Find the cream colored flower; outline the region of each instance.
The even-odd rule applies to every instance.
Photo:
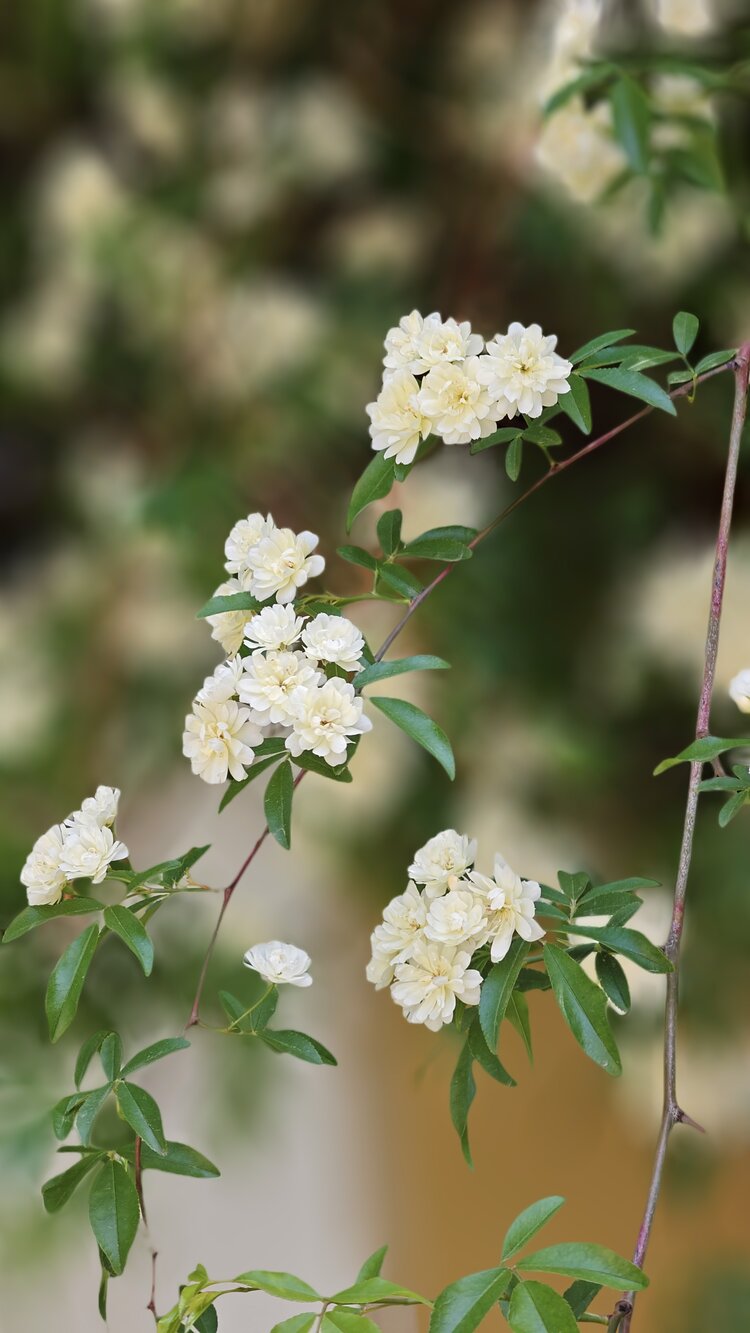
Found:
[[[493,399],[479,373],[484,358],[473,356],[460,363],[444,363],[433,366],[422,382],[418,395],[419,409],[431,421],[432,430],[440,436],[446,444],[462,444],[485,437],[495,429],[497,419]]]
[[[253,720],[265,726],[269,723],[291,726],[297,711],[293,701],[296,691],[316,687],[323,677],[300,651],[273,651],[266,653],[258,649],[248,658],[244,658],[244,671],[239,681],[238,692],[240,701],[253,709]]]
[[[427,938],[439,944],[456,946],[471,942],[473,950],[487,938],[487,902],[469,886],[463,887],[459,885],[443,896],[433,899],[430,903],[425,930]]]
[[[372,956],[366,970],[367,979],[379,990],[393,981],[395,965],[408,959],[418,939],[422,936],[427,919],[427,909],[425,901],[414,883],[410,881],[404,893],[392,899],[383,912],[383,922],[376,927],[371,936]]]
[[[372,448],[399,463],[407,464],[412,462],[420,443],[430,432],[430,420],[422,409],[418,382],[408,370],[398,370],[385,380],[377,399],[365,408],[371,420],[369,430],[372,441]]]
[[[507,334],[495,336],[487,346],[487,354],[481,360],[480,378],[488,387],[496,405],[495,414],[499,419],[515,416],[520,413],[532,418],[539,417],[544,408],[555,404],[559,396],[569,391],[568,379],[573,366],[554,351],[558,339],[553,335],[545,336],[537,323],[526,327],[516,321],[509,326]]]
[[[408,1021],[412,1023],[424,1023],[431,1031],[436,1031],[452,1020],[457,999],[470,1006],[478,1004],[482,977],[479,972],[470,968],[471,954],[423,940],[415,945],[409,962],[399,964],[395,970],[396,980],[390,990],[395,1002],[401,1006]]]
[[[183,738],[183,753],[190,760],[193,773],[212,784],[225,782],[228,775],[239,781],[246,776],[245,768],[252,763],[254,756],[252,747],[262,740],[262,733],[252,720],[249,710],[241,707],[234,701],[207,700],[195,702],[193,712],[186,717]]]
[[[730,697],[742,713],[750,714],[750,668],[744,668],[730,681],[729,692]]]
[[[416,309],[399,321],[399,325],[389,330],[386,336],[385,345],[386,354],[382,361],[387,371],[413,370],[421,359],[420,341],[424,325],[424,318]]]
[[[697,36],[709,32],[714,24],[714,16],[712,0],[655,0],[655,4],[657,21],[667,30],[688,36]]]
[[[266,536],[273,532],[275,527],[274,521],[270,514],[265,517],[260,513],[256,512],[237,522],[231,530],[225,544],[226,568],[229,573],[238,574],[244,570],[249,552]]]
[[[243,960],[244,965],[254,970],[267,982],[274,985],[288,984],[298,987],[309,987],[313,980],[309,973],[311,958],[305,951],[295,946],[276,940],[255,945],[246,951]]]
[[[349,672],[359,669],[364,648],[364,638],[356,625],[345,617],[321,613],[307,623],[302,635],[304,651],[308,657],[318,662],[334,664]]]
[[[201,703],[212,702],[227,702],[237,696],[238,688],[244,669],[244,661],[238,654],[224,662],[219,664],[211,675],[205,678],[203,685],[196,695],[196,700]]]
[[[434,312],[423,318],[417,310],[403,317],[398,326],[388,331],[385,342],[386,352],[384,363],[387,373],[405,369],[415,375],[427,372],[434,366],[444,362],[458,362],[479,354],[483,347],[483,337],[472,333],[469,321],[459,323],[451,317],[443,321],[439,313]]]
[[[512,870],[503,857],[496,854],[493,879],[474,871],[470,872],[468,877],[480,894],[485,895],[488,911],[487,938],[491,939],[491,959],[496,963],[506,956],[516,932],[524,941],[533,942],[543,937],[544,930],[535,919],[535,905],[540,896],[541,890],[537,882],[523,880]]]
[[[28,903],[32,906],[51,905],[59,902],[69,879],[61,865],[61,859],[66,830],[62,825],[54,825],[37,839],[20,873],[20,879],[26,889]]]
[[[302,631],[304,620],[297,616],[293,606],[276,604],[264,608],[250,620],[245,631],[245,642],[252,648],[261,648],[267,650],[275,650],[287,648],[298,640]]]
[[[64,821],[68,824],[80,821],[90,821],[102,827],[114,825],[117,814],[120,796],[120,789],[99,785],[94,796],[85,798],[79,810],[74,812]]]
[[[608,103],[600,102],[588,109],[581,98],[572,98],[545,120],[536,147],[536,157],[540,166],[552,176],[580,203],[593,203],[628,165],[623,151],[613,137],[611,111]]]
[[[66,830],[60,857],[60,867],[69,879],[90,878],[95,885],[106,879],[110,864],[114,861],[127,858],[129,850],[122,842],[114,839],[111,829],[88,821],[77,821]]]
[[[288,603],[294,600],[299,589],[311,578],[320,575],[326,566],[322,556],[313,553],[320,539],[308,530],[298,534],[287,528],[276,528],[248,551],[241,580],[249,585],[250,593],[260,601],[265,601],[274,596],[279,603]]]
[[[252,620],[256,613],[251,610],[238,610],[218,613],[205,618],[212,629],[212,637],[219,642],[225,653],[232,655],[237,653],[242,645],[247,625]],[[231,578],[217,587],[213,596],[230,596],[243,591],[237,578]]]
[[[424,886],[426,897],[432,898],[440,895],[453,888],[473,864],[476,854],[477,843],[466,835],[460,835],[456,830],[447,829],[434,836],[416,852],[408,871],[410,878]]]
[[[363,711],[363,700],[355,694],[352,684],[333,677],[316,688],[302,689],[295,696],[295,714],[292,733],[286,740],[286,747],[294,757],[305,751],[311,751],[333,766],[344,762],[348,743],[353,737],[368,732],[373,725]]]

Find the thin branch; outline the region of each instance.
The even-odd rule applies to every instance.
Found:
[[[661,1187],[670,1134],[677,1123],[687,1123],[701,1129],[681,1108],[677,1098],[676,1073],[677,1020],[679,997],[679,967],[686,899],[703,765],[698,761],[691,763],[682,840],[675,886],[672,918],[665,952],[674,969],[667,977],[664,1034],[663,1077],[663,1111],[647,1201],[632,1261],[641,1268],[646,1255]],[[694,736],[699,739],[708,735],[726,577],[727,557],[741,441],[747,410],[748,379],[750,374],[750,345],[749,341],[740,348],[735,363],[735,397],[713,573],[709,617],[705,648],[703,674]],[[635,1293],[628,1293],[624,1301],[630,1308],[615,1329],[630,1333]]]

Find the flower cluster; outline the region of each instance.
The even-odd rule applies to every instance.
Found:
[[[402,464],[412,463],[422,439],[436,433],[447,445],[465,444],[492,434],[499,421],[521,414],[534,419],[568,390],[571,364],[555,353],[556,336],[545,336],[540,326],[511,323],[506,334],[497,334],[485,345],[483,337],[471,332],[471,324],[450,318],[444,321],[436,311],[424,317],[415,309],[386,334],[383,383],[378,398],[367,406],[373,449]]]
[[[457,1000],[470,1007],[479,1004],[483,964],[499,962],[508,953],[514,934],[531,943],[545,934],[535,918],[535,904],[540,895],[539,883],[521,879],[498,853],[495,857],[493,878],[473,870],[477,843],[451,829],[438,834],[414,855],[405,892],[392,900],[383,911],[383,920],[371,935],[372,956],[367,968],[367,978],[379,989],[390,986],[392,998],[402,1007],[408,1022],[423,1023],[434,1032],[453,1020]]]
[[[28,902],[32,906],[50,905],[58,903],[73,880],[84,878],[97,885],[106,878],[111,862],[128,858],[128,849],[122,842],[115,839],[112,828],[116,817],[120,793],[118,789],[99,785],[94,796],[85,799],[80,809],[73,812],[60,824],[54,825],[38,838],[22,869],[20,878],[26,889]]]
[[[286,748],[294,758],[309,750],[333,767],[345,761],[348,742],[372,728],[349,677],[363,666],[364,638],[355,624],[346,618],[325,612],[309,617],[299,614],[293,603],[299,588],[324,569],[323,557],[312,554],[319,539],[311,532],[295,534],[289,529],[277,528],[272,518],[253,513],[235,525],[225,543],[226,569],[235,577],[219,589],[219,594],[247,591],[258,601],[276,600],[259,611],[225,611],[209,618],[215,636],[230,655],[204,682],[185,721],[182,752],[190,759],[193,772],[210,784],[243,779],[259,744],[268,737],[284,737]]]

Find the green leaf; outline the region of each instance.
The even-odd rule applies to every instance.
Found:
[[[452,781],[455,776],[455,760],[450,742],[442,729],[417,706],[404,700],[379,696],[371,696],[370,701],[393,722],[434,757],[443,768]]]
[[[118,1034],[113,1032],[107,1035],[101,1045],[100,1052],[100,1058],[105,1076],[109,1082],[113,1082],[118,1076],[122,1060],[122,1043]]]
[[[295,1275],[282,1271],[250,1270],[240,1274],[234,1281],[268,1293],[281,1299],[300,1302],[319,1301],[323,1299],[311,1286]]]
[[[559,1007],[574,1036],[588,1056],[613,1076],[621,1074],[621,1064],[618,1050],[608,1022],[606,998],[600,988],[584,973],[579,965],[557,946],[548,944],[543,947],[545,963]]]
[[[347,514],[346,531],[350,531],[355,518],[375,500],[383,498],[390,492],[395,480],[394,467],[394,460],[385,458],[383,452],[378,452],[372,459],[354,486]]]
[[[232,594],[212,596],[201,608],[196,614],[196,618],[204,618],[222,613],[240,611],[258,611],[262,610],[262,604],[248,592],[242,591]]]
[[[46,994],[45,1006],[51,1041],[56,1043],[74,1020],[87,973],[95,954],[99,938],[99,927],[93,924],[70,943],[57,963],[50,977]]]
[[[529,950],[529,944],[515,936],[505,958],[491,968],[481,987],[479,1009],[479,1019],[487,1044],[492,1051],[496,1050],[500,1026],[506,1011],[515,984]]]
[[[648,100],[639,85],[630,77],[622,76],[616,81],[610,94],[613,116],[613,125],[616,137],[622,146],[634,172],[642,174],[647,171],[649,163],[649,143],[651,116]]]
[[[49,920],[62,917],[82,915],[103,910],[104,905],[93,899],[85,897],[77,897],[62,901],[57,904],[45,906],[28,906],[12,920],[3,934],[2,943],[9,943]]]
[[[496,1081],[506,1086],[516,1086],[516,1081],[508,1072],[502,1064],[493,1050],[488,1047],[477,1014],[474,1018],[469,1029],[468,1038],[468,1043],[473,1057],[488,1074]]]
[[[672,767],[683,762],[707,762],[727,751],[734,748],[750,746],[750,737],[736,738],[719,738],[712,736],[707,736],[694,741],[676,756],[661,761],[654,770],[654,776],[658,776]]]
[[[63,1097],[52,1109],[51,1116],[53,1131],[58,1141],[67,1138],[71,1131],[79,1110],[85,1099],[85,1094],[76,1095]]]
[[[436,1299],[429,1327],[429,1333],[472,1333],[499,1300],[506,1294],[513,1275],[505,1268],[499,1267],[471,1274],[461,1278],[444,1289]]]
[[[100,1049],[106,1038],[112,1035],[109,1030],[105,1029],[94,1034],[83,1042],[77,1057],[74,1072],[74,1080],[76,1088],[80,1088],[80,1084],[83,1080],[93,1057]]]
[[[106,1323],[107,1317],[107,1307],[108,1287],[110,1275],[107,1267],[102,1262],[101,1269],[101,1274],[98,1292],[98,1311],[101,1319]]]
[[[213,1304],[204,1311],[196,1321],[194,1325],[194,1333],[217,1333],[218,1327],[218,1314]]]
[[[570,933],[580,934],[598,941],[614,952],[626,957],[643,969],[655,973],[669,973],[674,969],[662,950],[640,932],[629,928],[608,926],[602,927],[578,926],[569,926]]]
[[[293,1316],[273,1326],[271,1333],[308,1333],[315,1323],[317,1316],[312,1314],[301,1314]]]
[[[77,1187],[85,1177],[98,1163],[101,1159],[102,1153],[85,1154],[81,1159],[68,1169],[45,1182],[42,1187],[42,1195],[45,1210],[49,1213],[57,1212],[62,1208],[72,1195]]]
[[[175,1052],[189,1048],[190,1044],[184,1037],[173,1037],[160,1040],[144,1048],[129,1060],[122,1069],[122,1076],[126,1077],[138,1069],[158,1061]]]
[[[399,548],[401,541],[402,511],[397,509],[385,512],[379,519],[377,525],[377,534],[383,553],[386,557],[393,555]]]
[[[562,893],[569,902],[574,902],[583,896],[590,887],[591,883],[589,876],[583,872],[571,873],[563,871],[558,871],[558,879]]]
[[[160,1110],[153,1097],[143,1089],[133,1084],[122,1082],[116,1086],[116,1097],[119,1109],[124,1119],[130,1124],[137,1136],[156,1153],[162,1155],[166,1152],[166,1142],[164,1136]]]
[[[519,1034],[524,1044],[529,1059],[533,1064],[533,1052],[528,1005],[524,995],[515,990],[511,995],[508,1004],[506,1015],[508,1020]]]
[[[572,373],[569,379],[569,392],[561,396],[559,400],[559,405],[563,411],[583,433],[590,434],[592,427],[592,415],[589,391],[585,381],[579,374]]]
[[[544,449],[547,449],[559,445],[562,441],[562,437],[558,432],[543,425],[533,423],[526,427],[523,433],[523,439],[528,441]]]
[[[287,1053],[299,1059],[313,1064],[335,1066],[338,1060],[317,1040],[305,1034],[292,1030],[266,1029],[258,1034],[265,1044],[278,1053]]]
[[[695,367],[695,374],[700,375],[723,364],[733,361],[736,356],[737,348],[716,351],[707,355],[700,360]]]
[[[378,1249],[365,1260],[360,1269],[357,1276],[357,1283],[370,1278],[380,1276],[383,1264],[389,1247],[385,1245]]]
[[[639,372],[618,368],[590,369],[582,367],[581,373],[587,377],[628,395],[636,398],[671,415],[676,416],[676,408],[664,389],[654,381]]]
[[[99,1168],[92,1187],[89,1203],[89,1217],[94,1236],[112,1271],[119,1275],[123,1270],[138,1227],[140,1214],[137,1193],[132,1179],[124,1167],[117,1161],[109,1159]]]
[[[422,591],[423,586],[419,579],[409,570],[402,565],[388,562],[378,563],[378,578],[402,597],[411,600]]]
[[[425,533],[405,545],[401,552],[402,558],[414,558],[451,563],[459,562],[468,559],[473,555],[464,537],[452,535],[449,527],[442,530],[435,529]],[[472,530],[472,539],[475,534]]]
[[[248,1006],[244,1004],[236,997],[230,993],[225,991],[219,991],[219,998],[220,1002],[231,1022],[234,1023],[243,1018],[247,1014]]]
[[[683,356],[687,356],[693,347],[698,334],[700,325],[697,317],[689,312],[681,311],[674,318],[672,327],[675,346]]]
[[[468,1114],[476,1092],[476,1086],[472,1071],[473,1057],[468,1040],[461,1050],[450,1084],[450,1109],[452,1122],[459,1136],[463,1155],[469,1166],[474,1166],[468,1136]]]
[[[155,865],[133,875],[128,881],[131,892],[142,884],[153,883],[159,883],[171,888],[176,886],[189,870],[210,848],[210,844],[191,848],[183,855]]]
[[[111,1085],[107,1084],[86,1094],[76,1117],[76,1125],[81,1141],[86,1146],[89,1142],[95,1120],[102,1106],[107,1099],[111,1090]]]
[[[343,1305],[367,1305],[380,1302],[395,1303],[414,1303],[426,1305],[431,1304],[428,1300],[412,1290],[403,1287],[379,1276],[373,1276],[357,1282],[352,1286],[336,1293],[330,1299],[332,1303]]]
[[[565,1203],[563,1196],[549,1196],[534,1203],[520,1213],[511,1224],[505,1237],[501,1256],[504,1262],[514,1255],[527,1244],[530,1239],[554,1216]]]
[[[195,1149],[178,1141],[166,1141],[164,1153],[156,1153],[144,1142],[141,1152],[142,1170],[151,1169],[167,1173],[190,1177],[196,1179],[212,1179],[220,1176],[220,1171],[209,1159]],[[125,1154],[130,1161],[134,1150],[130,1147]]]
[[[377,570],[378,565],[378,560],[365,549],[356,545],[344,545],[337,548],[337,555],[348,562],[371,571]]]
[[[324,759],[309,751],[303,751],[292,760],[295,766],[323,777],[330,780],[346,783],[351,783],[353,778],[345,760],[342,764],[331,765]]]
[[[285,760],[278,767],[269,781],[264,795],[264,811],[270,833],[284,849],[289,849],[291,844],[291,813],[294,782],[290,761]]]
[[[219,807],[220,813],[234,800],[236,796],[265,771],[279,761],[280,755],[275,754],[255,761],[247,772],[246,777],[241,780],[231,779],[222,797]]]
[[[577,364],[604,348],[622,341],[633,335],[637,331],[633,329],[621,329],[599,335],[577,349],[568,358],[573,364]]]
[[[571,1308],[577,1319],[586,1312],[593,1301],[601,1290],[601,1285],[578,1279],[564,1293],[564,1298]]]
[[[596,1244],[580,1243],[563,1243],[537,1251],[516,1262],[516,1267],[530,1271],[556,1273],[620,1290],[644,1290],[650,1281],[641,1270],[630,1262],[611,1251]]]
[[[561,1296],[549,1287],[534,1281],[520,1282],[512,1293],[508,1315],[508,1322],[514,1333],[577,1333],[577,1322],[569,1306]]]
[[[490,435],[484,438],[471,442],[470,451],[472,455],[497,445],[511,442],[521,436],[523,430],[522,426],[512,428],[502,428],[494,432]]]
[[[523,443],[522,436],[518,434],[508,446],[505,457],[505,470],[507,475],[512,482],[517,481],[521,471],[523,451]]]
[[[595,955],[595,969],[598,980],[603,990],[613,1006],[621,1013],[625,1013],[629,1011],[631,1004],[630,992],[627,978],[621,965],[611,953],[600,952]]]
[[[123,941],[139,961],[145,975],[150,976],[153,967],[154,951],[152,940],[141,922],[131,911],[120,905],[104,908],[104,924]]]
[[[731,797],[722,807],[719,813],[718,822],[722,828],[727,826],[747,803],[750,795],[747,791],[744,790]]]
[[[323,1333],[326,1329],[335,1331],[335,1333],[380,1333],[379,1327],[365,1315],[351,1310],[338,1309],[340,1310],[329,1310],[324,1316],[321,1327]]]
[[[355,689],[360,691],[369,685],[384,679],[413,671],[450,669],[450,663],[439,657],[431,655],[416,655],[410,657],[388,661],[377,661],[363,668],[352,681]]]

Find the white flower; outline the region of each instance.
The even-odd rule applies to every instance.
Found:
[[[729,687],[729,695],[742,713],[750,714],[750,668],[744,668],[731,681]]]
[[[28,903],[33,906],[50,905],[59,902],[69,878],[61,866],[61,857],[66,831],[62,825],[54,825],[37,839],[20,873],[20,879],[26,889]]]
[[[423,318],[416,310],[401,319],[398,327],[389,330],[385,340],[386,354],[383,361],[387,371],[408,370],[415,374],[422,374],[441,362],[458,362],[482,352],[483,340],[480,335],[472,334],[470,322],[466,321],[459,323],[451,317],[443,321],[439,313],[434,312]]]
[[[73,812],[65,822],[68,824],[81,821],[89,821],[102,827],[114,824],[116,818],[120,796],[120,789],[99,785],[94,796],[86,798],[82,803],[80,810]]]
[[[306,655],[315,661],[332,663],[348,671],[354,671],[359,667],[364,647],[364,639],[356,624],[344,617],[322,613],[307,623],[302,635],[302,641]]]
[[[309,578],[316,577],[324,571],[326,561],[318,554],[312,554],[318,543],[318,537],[307,530],[297,535],[289,528],[276,528],[251,548],[247,554],[243,576],[243,582],[247,581],[251,592],[259,601],[264,601],[275,595],[277,602],[286,603],[293,601],[299,588],[305,584]]]
[[[262,734],[251,718],[249,710],[241,707],[234,701],[207,700],[203,702],[195,700],[193,712],[186,717],[183,738],[183,754],[190,759],[192,772],[208,783],[223,783],[229,774],[238,781],[245,777],[245,767],[252,763],[254,756],[252,746],[262,741]]]
[[[254,719],[262,725],[272,724],[292,725],[297,707],[292,701],[296,691],[315,687],[322,679],[321,675],[307,659],[303,653],[298,651],[274,651],[266,653],[257,649],[250,657],[244,660],[244,672],[239,682],[238,690],[240,701],[253,709]]]
[[[310,956],[303,950],[293,945],[274,940],[253,946],[246,951],[243,959],[244,965],[256,971],[267,982],[274,985],[287,984],[299,987],[309,987],[313,980],[309,973],[311,962]]]
[[[366,410],[371,419],[369,430],[374,451],[383,451],[386,458],[394,457],[397,463],[412,463],[420,443],[430,432],[430,420],[422,408],[418,382],[408,370],[398,370],[385,380],[377,399],[367,405]]]
[[[688,36],[697,36],[710,31],[714,23],[713,6],[710,0],[656,0],[656,15],[658,21],[665,29]]]
[[[479,373],[483,358],[473,356],[460,363],[444,363],[434,366],[424,378],[419,393],[419,407],[432,424],[432,429],[448,444],[462,444],[485,437],[495,429],[496,418],[493,400]]]
[[[77,821],[66,830],[60,857],[60,867],[70,879],[87,877],[96,885],[106,878],[111,862],[127,858],[129,849],[120,841],[115,840],[110,827],[101,827],[93,822]]]
[[[553,351],[558,339],[553,335],[545,336],[537,323],[526,327],[515,321],[509,327],[506,335],[497,335],[487,346],[487,354],[481,360],[480,378],[488,387],[496,404],[495,414],[499,418],[512,417],[521,412],[532,419],[541,415],[543,408],[554,405],[560,395],[569,391],[568,377],[573,365]]]
[[[238,610],[218,613],[205,618],[212,629],[212,637],[220,643],[224,651],[229,655],[237,653],[242,644],[246,628],[256,613],[252,611]],[[214,596],[224,596],[233,595],[243,590],[235,577],[226,581],[216,588]]]
[[[595,201],[628,165],[623,151],[613,137],[611,109],[608,103],[600,102],[588,109],[581,98],[572,98],[545,120],[536,147],[536,158],[542,168],[557,179],[577,202],[585,204]]]
[[[297,616],[293,606],[275,604],[264,608],[252,617],[245,631],[245,641],[250,647],[271,650],[287,648],[299,639],[304,623],[303,619]]]
[[[423,933],[427,918],[426,904],[415,884],[410,881],[404,893],[392,899],[383,912],[383,922],[375,928],[371,936],[372,956],[366,970],[367,979],[380,989],[393,981],[395,965],[408,959],[414,946]]]
[[[540,885],[534,881],[524,881],[512,870],[503,857],[496,854],[494,868],[494,879],[473,871],[469,873],[469,878],[481,894],[486,896],[488,907],[488,938],[492,939],[491,956],[493,962],[497,962],[506,956],[515,933],[528,943],[542,938],[544,930],[535,919],[535,904],[541,893]]]
[[[264,518],[261,513],[253,513],[238,521],[231,530],[225,544],[226,568],[229,573],[238,574],[244,569],[249,552],[257,545],[262,538],[270,534],[275,528],[274,519],[269,515]]]
[[[460,952],[453,948],[444,948],[437,944],[422,939],[415,945],[410,961],[396,966],[396,980],[390,990],[396,1003],[402,1006],[407,1020],[413,1023],[423,1023],[434,1032],[452,1020],[457,998],[467,1005],[478,1005],[482,975],[469,967],[471,956],[469,952]]]
[[[474,862],[477,844],[466,835],[461,835],[452,828],[437,834],[415,853],[414,860],[408,871],[410,878],[425,886],[425,893],[428,898],[436,897],[455,887],[459,879],[467,872]]]
[[[444,896],[431,900],[425,930],[427,938],[440,944],[457,946],[472,941],[472,948],[476,948],[487,936],[487,906],[482,897],[467,886],[452,889]]]
[[[397,326],[389,330],[385,339],[386,356],[382,360],[387,371],[413,370],[421,359],[420,340],[425,321],[417,310],[413,310],[410,314],[403,317]]]
[[[372,724],[363,711],[363,700],[355,694],[352,684],[333,677],[316,688],[299,691],[295,697],[295,715],[292,734],[286,739],[286,747],[294,757],[309,749],[333,766],[344,762],[348,741],[354,736],[363,734],[371,729]]]
[[[227,702],[237,696],[239,682],[244,670],[244,661],[238,654],[217,666],[212,674],[205,678],[203,685],[196,695],[196,701],[201,703],[212,702]]]

